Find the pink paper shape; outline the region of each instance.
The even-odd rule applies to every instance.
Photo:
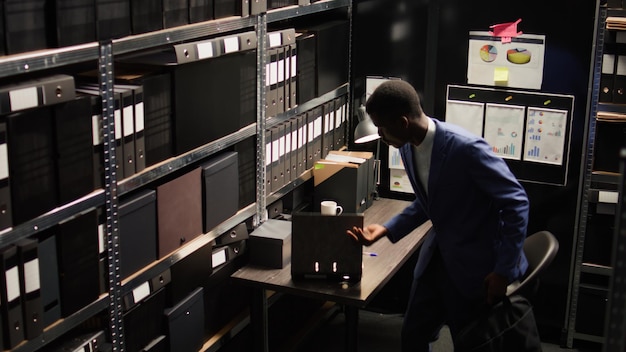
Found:
[[[521,19],[516,20],[518,21],[496,24],[489,27],[493,30],[489,32],[492,36],[496,36],[501,37],[501,43],[510,43],[512,37],[516,37],[522,34],[522,32],[517,30],[517,24],[521,22]]]

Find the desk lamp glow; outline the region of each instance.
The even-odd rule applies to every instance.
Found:
[[[358,123],[354,133],[354,143],[359,144],[366,143],[372,141],[377,140],[376,153],[374,163],[374,170],[376,177],[376,188],[374,191],[374,199],[378,199],[378,187],[380,183],[380,162],[379,158],[380,146],[380,136],[378,133],[378,129],[374,124],[369,116],[366,112],[364,105],[360,105],[358,109],[357,108]]]

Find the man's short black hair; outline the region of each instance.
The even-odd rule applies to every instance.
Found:
[[[366,112],[371,115],[375,115],[385,119],[394,119],[402,116],[413,117],[417,117],[422,114],[422,110],[419,96],[415,89],[406,81],[398,80],[390,80],[384,82],[376,88],[372,94],[368,99],[366,103]]]

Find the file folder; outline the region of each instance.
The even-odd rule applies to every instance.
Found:
[[[170,351],[196,351],[200,350],[203,344],[203,337],[205,324],[204,317],[203,288],[199,287],[190,294],[174,306],[170,308],[165,309],[164,314],[167,321],[167,329],[169,337]]]
[[[96,300],[100,292],[98,247],[98,236],[97,229],[98,223],[96,210],[91,210],[71,219],[59,223],[57,238],[57,254],[59,269],[59,282],[61,301],[61,313],[63,317],[68,317]]]
[[[132,34],[140,34],[163,29],[163,5],[162,1],[154,0],[130,0],[131,26]]]
[[[43,309],[41,295],[41,282],[40,278],[38,242],[36,239],[25,238],[16,242],[19,260],[20,287],[23,311],[24,327],[25,338],[31,340],[39,336],[43,331]]]
[[[131,34],[130,0],[95,0],[96,6],[96,16],[97,40],[104,40],[120,38]]]
[[[120,261],[119,265],[121,278],[124,279],[128,277],[157,259],[157,235],[156,200],[156,192],[153,190],[143,190],[122,200],[119,209],[119,237]]]
[[[4,7],[5,35],[6,54],[14,54],[44,49],[49,47],[47,31],[46,0],[6,0],[2,3]]]
[[[288,82],[288,97],[287,101],[289,110],[297,106],[297,48],[295,43],[289,45],[289,51],[288,58],[289,64],[288,71],[289,69]],[[295,34],[294,39],[295,41]]]
[[[334,146],[333,150],[339,150],[345,145],[346,135],[346,122],[347,98],[345,95],[334,100],[335,118]]]
[[[40,107],[40,108],[21,111],[7,116],[9,175],[9,180],[11,192],[11,201],[14,225],[20,224],[39,216],[56,207],[58,203],[57,180],[57,175],[55,167],[55,143],[53,133],[53,116],[50,107]]]
[[[203,230],[205,234],[218,225],[237,213],[239,206],[239,176],[238,153],[233,151],[224,153],[213,157],[202,165],[202,188],[203,210]]]
[[[109,282],[108,252],[106,226],[107,226],[106,222],[107,218],[106,210],[102,207],[96,208],[97,216],[98,248],[98,263],[99,271],[98,275],[99,281],[99,293],[102,294],[108,292]]]
[[[46,105],[51,105],[71,100],[75,98],[75,89],[74,78],[68,75],[58,74],[7,85],[0,87],[0,114],[8,113]]]
[[[63,47],[92,42],[96,41],[95,1],[91,0],[66,0],[64,1],[54,1],[54,13],[52,17],[54,18],[54,24],[50,24],[50,28],[56,28],[56,36],[54,46]]]
[[[54,323],[61,318],[61,314],[59,282],[59,274],[57,258],[56,231],[56,227],[44,231],[44,234],[39,236],[39,244],[38,248],[39,258],[39,265],[41,284],[41,297],[43,309],[43,326],[46,327]]]
[[[7,129],[6,122],[0,120],[0,230],[3,230],[12,227],[12,217],[11,196],[9,178],[9,166],[7,146]]]
[[[16,245],[10,245],[0,250],[0,268],[1,272],[0,281],[0,311],[2,315],[2,321],[4,344],[4,349],[11,349],[24,340],[24,323],[21,304],[21,295],[19,275],[19,260]]]
[[[201,168],[198,167],[180,176],[161,185],[157,186],[158,246],[158,258],[163,258],[180,247],[203,233],[202,218],[202,203]]]
[[[94,176],[93,181],[94,189],[104,188],[104,142],[103,129],[102,110],[101,97],[96,95],[81,93],[81,89],[77,89],[78,94],[83,94],[89,98],[91,110],[91,125],[92,157],[93,163],[92,170]]]
[[[143,87],[140,85],[117,85],[123,88],[131,90],[132,94],[132,114],[133,118],[132,121],[128,123],[133,125],[132,129],[134,132],[133,136],[134,144],[134,150],[127,152],[129,153],[133,152],[134,168],[135,173],[138,173],[145,169],[146,165],[145,148],[145,113]]]
[[[171,28],[188,24],[189,22],[189,11],[188,0],[162,0],[163,6],[163,28]]]
[[[67,102],[55,105],[53,109],[54,116],[58,180],[59,205],[68,203],[94,191],[94,165],[92,143],[92,106],[91,97],[82,96]]]
[[[189,0],[189,23],[194,23],[206,21],[213,19],[213,0]]]
[[[272,179],[270,192],[275,192],[281,188],[284,184],[284,127],[281,125],[276,125],[271,128],[272,141],[271,166]]]
[[[276,114],[284,113],[285,109],[285,48],[282,46],[277,49],[276,85]]]

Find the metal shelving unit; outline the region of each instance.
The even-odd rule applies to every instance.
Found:
[[[604,103],[599,103],[600,89],[600,79],[602,72],[602,61],[605,41],[606,21],[608,16],[620,15],[621,11],[606,8],[597,1],[595,36],[592,61],[593,65],[590,82],[588,120],[585,128],[585,149],[580,172],[582,176],[582,180],[579,192],[579,200],[576,222],[574,245],[572,251],[572,262],[570,276],[570,284],[563,342],[566,347],[572,348],[575,339],[603,344],[606,338],[600,334],[577,331],[577,315],[581,304],[580,300],[581,288],[609,294],[609,287],[601,282],[609,282],[615,274],[614,267],[585,261],[583,257],[589,230],[588,225],[588,219],[591,214],[590,203],[597,202],[598,194],[606,192],[616,192],[619,179],[619,175],[593,171],[594,147],[596,140],[596,126],[598,114],[603,112],[620,113],[626,113],[626,106],[618,104]]]
[[[8,245],[38,233],[76,215],[98,207],[104,207],[106,214],[106,241],[109,267],[109,291],[94,302],[76,313],[46,328],[38,339],[25,341],[13,350],[23,352],[41,350],[51,342],[75,328],[85,321],[107,310],[109,319],[110,340],[114,351],[124,351],[124,337],[122,311],[122,298],[144,282],[152,278],[238,224],[254,217],[257,225],[266,220],[265,208],[267,203],[296,187],[311,177],[310,171],[272,195],[267,194],[265,178],[265,133],[266,129],[321,104],[350,93],[348,84],[268,120],[265,115],[266,36],[268,23],[346,7],[351,12],[351,0],[324,0],[309,5],[287,7],[252,16],[220,19],[126,37],[105,42],[85,44],[0,57],[0,78],[53,69],[60,69],[75,64],[97,61],[103,106],[103,118],[105,149],[105,187],[70,203],[0,233],[0,246]],[[253,28],[257,35],[257,121],[236,132],[183,154],[151,166],[127,179],[120,180],[115,173],[115,126],[113,112],[113,66],[114,56],[242,30]],[[232,217],[209,232],[198,237],[174,253],[154,263],[122,282],[119,273],[118,201],[119,197],[220,151],[233,146],[239,142],[253,136],[257,136],[256,175],[256,202],[245,207]]]

